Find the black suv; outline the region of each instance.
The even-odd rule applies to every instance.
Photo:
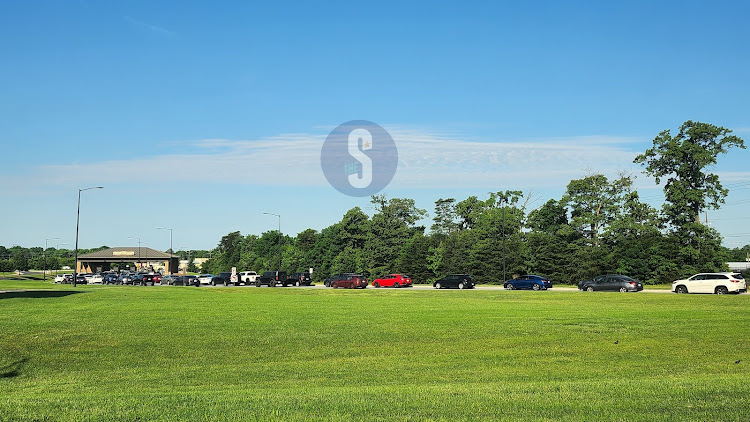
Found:
[[[458,289],[474,288],[475,284],[471,276],[466,274],[452,274],[437,280],[433,283],[434,288],[438,289],[447,288],[460,288]]]
[[[154,280],[155,275],[149,274],[136,274],[132,279],[131,278],[132,282],[127,284],[139,285],[137,284],[144,286],[149,284],[152,286],[156,285],[155,284],[155,278]]]
[[[287,275],[285,271],[267,271],[257,278],[255,284],[257,288],[264,284],[270,287],[274,287],[278,284],[282,284],[284,286],[293,284],[293,281],[289,282]]]
[[[294,283],[295,286],[300,286],[304,285],[308,286],[311,285],[312,280],[309,272],[298,272],[290,275],[288,278],[289,281]]]
[[[221,272],[213,277],[211,281],[211,285],[222,284],[226,285],[224,286],[228,286],[233,283],[231,281],[231,277],[232,273],[230,272]]]

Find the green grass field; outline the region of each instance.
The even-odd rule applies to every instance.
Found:
[[[749,420],[750,336],[744,326],[749,316],[750,295],[697,295],[457,290],[371,289],[352,291],[339,289],[135,287],[59,286],[38,282],[0,281],[0,289],[45,288],[42,292],[0,294],[0,420],[126,421],[309,420],[643,420]]]

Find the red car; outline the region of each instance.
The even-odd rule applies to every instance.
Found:
[[[411,278],[403,274],[391,274],[380,278],[373,280],[372,284],[374,288],[383,287],[412,287],[412,282]]]
[[[337,288],[341,287],[344,288],[366,288],[368,284],[368,280],[364,276],[356,274],[350,273],[346,273],[333,276],[328,282],[329,287]]]

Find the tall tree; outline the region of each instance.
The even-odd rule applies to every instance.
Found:
[[[610,182],[607,177],[601,174],[593,174],[580,179],[573,180],[568,184],[567,189],[562,201],[570,209],[571,217],[570,225],[580,232],[584,237],[588,238],[593,246],[599,246],[599,238],[601,233],[614,219],[619,211],[625,194],[632,183],[632,179],[628,176],[623,176],[614,181]]]
[[[653,147],[635,158],[634,162],[645,166],[645,173],[655,178],[657,184],[666,179],[664,188],[665,202],[662,208],[665,220],[669,223],[671,230],[670,236],[680,247],[676,258],[685,271],[714,271],[723,268],[724,251],[720,246],[721,240],[717,231],[709,228],[700,223],[700,212],[709,209],[718,209],[729,192],[721,185],[718,175],[709,172],[710,168],[716,164],[718,155],[727,153],[729,148],[736,147],[745,149],[744,140],[731,134],[731,130],[708,123],[687,121],[680,126],[678,135],[672,136],[669,130],[662,131],[653,141]]]
[[[662,179],[666,179],[664,190],[666,201],[663,208],[666,218],[673,227],[678,229],[691,222],[698,222],[702,211],[708,209],[717,209],[724,200],[728,192],[721,184],[718,175],[707,172],[708,168],[716,164],[718,155],[727,153],[728,149],[734,147],[745,148],[744,141],[735,135],[729,135],[732,131],[723,127],[701,122],[687,121],[680,126],[678,135],[672,136],[669,130],[662,131],[653,141],[653,147],[634,159],[634,163],[645,165],[645,173],[655,178],[656,183],[660,184]]]

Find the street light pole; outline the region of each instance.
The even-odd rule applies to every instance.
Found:
[[[161,227],[157,227],[157,229],[165,230],[169,230],[170,232],[170,256],[169,261],[170,275],[174,274],[172,263],[172,256],[174,253],[172,244],[173,234],[173,229],[171,228]]]
[[[263,212],[263,214],[268,215],[273,215],[278,217],[278,233],[279,237],[278,241],[279,261],[278,271],[280,272],[281,270],[281,265],[282,261],[281,254],[281,216],[278,214],[273,213]]]
[[[43,282],[46,281],[46,270],[47,265],[46,258],[47,247],[48,240],[59,240],[59,238],[46,238],[45,241],[45,247],[43,257],[44,260],[43,265]]]
[[[78,247],[79,233],[80,211],[80,204],[81,192],[84,191],[94,189],[103,189],[103,186],[97,186],[95,187],[91,187],[80,189],[78,189],[78,197],[77,220],[76,230],[75,245],[74,272],[73,277],[73,287],[76,287],[78,264],[77,258],[78,256]]]

